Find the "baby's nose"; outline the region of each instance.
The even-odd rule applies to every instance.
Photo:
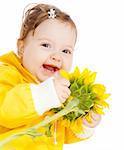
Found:
[[[58,54],[55,54],[51,56],[51,59],[55,61],[60,62],[62,61],[62,57]]]

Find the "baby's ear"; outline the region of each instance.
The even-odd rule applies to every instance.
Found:
[[[24,51],[24,40],[22,40],[18,39],[17,42],[17,47],[18,55],[22,58]]]

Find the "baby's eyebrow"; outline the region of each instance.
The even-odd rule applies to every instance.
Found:
[[[45,40],[53,42],[53,41],[47,38],[39,38],[38,40],[40,41]]]
[[[73,47],[69,45],[66,45],[66,47],[71,48],[73,51]]]
[[[40,38],[37,40],[42,41],[47,41],[54,44],[56,43],[50,39],[46,38]]]

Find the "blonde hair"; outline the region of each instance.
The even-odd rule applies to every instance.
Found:
[[[34,34],[34,32],[36,27],[41,23],[47,19],[48,19],[48,12],[51,8],[54,9],[55,9],[56,15],[56,19],[60,20],[60,21],[69,23],[71,26],[75,28],[77,34],[76,24],[75,26],[75,24],[69,15],[64,12],[63,12],[58,8],[52,5],[44,4],[36,4],[35,6],[31,8],[26,11],[23,17],[24,17],[24,19],[22,23],[20,34],[20,36],[18,40],[24,40],[29,32],[30,32],[32,29]]]

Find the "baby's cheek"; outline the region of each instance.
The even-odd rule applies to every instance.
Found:
[[[68,64],[66,67],[64,67],[65,70],[69,72],[71,68]]]
[[[68,59],[66,61],[65,68],[67,71],[71,71],[70,70],[72,66],[72,59]]]

